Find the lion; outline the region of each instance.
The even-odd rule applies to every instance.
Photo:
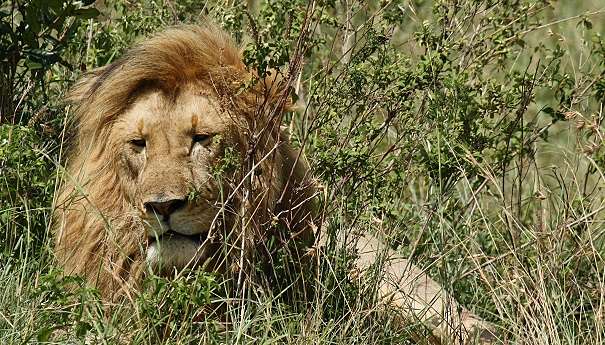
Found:
[[[68,100],[74,105],[75,135],[65,171],[64,181],[58,193],[54,226],[56,259],[66,274],[80,275],[99,290],[103,300],[112,300],[137,291],[144,276],[150,272],[168,276],[188,267],[241,277],[250,272],[249,257],[268,249],[263,243],[270,237],[276,237],[301,261],[323,243],[315,223],[317,185],[302,154],[290,145],[287,134],[280,128],[279,117],[288,106],[283,95],[287,85],[275,74],[260,78],[243,64],[241,50],[227,34],[211,24],[171,28],[138,44],[113,63],[90,72],[73,87]],[[471,329],[487,329],[485,322],[455,302],[422,271],[384,245],[381,240],[368,235],[357,240],[358,274],[368,274],[379,261],[383,267],[377,287],[381,305],[405,319],[418,318],[434,324],[437,338],[454,335],[467,339]],[[463,311],[451,313],[456,317],[447,317],[447,310]]]

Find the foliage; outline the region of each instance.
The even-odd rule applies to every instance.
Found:
[[[36,340],[42,343],[47,342],[53,337],[53,333],[63,333],[72,334],[76,339],[84,340],[86,335],[92,329],[92,325],[86,321],[86,315],[87,309],[95,309],[97,313],[101,314],[101,305],[99,302],[99,297],[95,290],[86,287],[82,279],[77,277],[62,277],[58,271],[52,271],[42,277],[39,287],[35,293],[35,297],[41,298],[43,302],[38,306],[41,314],[38,320],[40,323],[37,330],[29,336],[31,337],[35,336]]]
[[[69,108],[62,101],[69,85],[83,72],[113,61],[138,38],[172,24],[199,22],[211,17],[241,41],[246,64],[260,76],[280,75],[291,82],[291,97],[298,107],[282,118],[294,141],[305,152],[322,187],[320,225],[331,239],[366,231],[380,234],[419,264],[465,304],[500,326],[502,342],[537,344],[591,344],[603,342],[603,209],[605,156],[602,105],[605,95],[605,45],[598,0],[581,4],[541,0],[471,1],[292,1],[270,0],[244,2],[179,0],[175,1],[31,1],[3,1],[0,7],[0,169],[1,173],[0,208],[0,280],[18,293],[0,298],[0,342],[61,341],[71,336],[81,340],[178,343],[204,342],[255,343],[269,340],[290,343],[308,342],[409,343],[425,334],[421,324],[395,333],[389,322],[368,311],[372,294],[350,278],[351,251],[328,240],[326,259],[304,280],[314,284],[294,301],[285,297],[290,286],[288,253],[279,253],[274,264],[273,290],[258,285],[229,305],[230,332],[222,330],[215,318],[197,317],[221,297],[222,279],[197,272],[172,281],[151,277],[144,293],[120,307],[125,311],[107,318],[98,310],[96,293],[82,285],[78,278],[62,278],[51,269],[49,223],[56,170],[61,168],[64,138],[69,138]],[[230,150],[216,175],[234,170],[236,160]]]
[[[0,85],[0,122],[26,122],[30,119],[22,115],[32,114],[48,100],[48,94],[46,90],[52,80],[48,74],[57,66],[72,67],[64,58],[63,53],[68,43],[74,36],[74,32],[83,20],[95,18],[99,13],[94,7],[86,7],[95,1],[47,0],[35,0],[22,2],[10,0],[0,2]],[[41,95],[40,99],[36,99],[35,95]],[[34,107],[28,109],[29,104]]]
[[[2,170],[0,194],[0,232],[2,239],[0,246],[0,256],[21,256],[33,249],[36,255],[46,240],[45,235],[48,224],[46,211],[52,202],[55,180],[51,177],[55,166],[47,156],[47,144],[34,129],[24,126],[0,125],[0,172]]]
[[[213,276],[207,273],[198,271],[190,274],[184,274],[175,279],[169,279],[157,277],[150,277],[145,281],[142,294],[138,296],[137,303],[140,317],[150,325],[150,330],[153,337],[159,340],[172,338],[184,333],[194,334],[199,333],[204,334],[208,325],[203,323],[207,314],[211,314],[212,309],[211,303],[215,297],[215,292],[218,288],[218,284]],[[139,335],[140,340],[143,341],[147,335]]]

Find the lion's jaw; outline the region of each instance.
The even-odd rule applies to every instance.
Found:
[[[216,102],[209,96],[202,94],[191,85],[172,96],[157,89],[150,89],[143,92],[113,126],[113,132],[119,138],[114,138],[118,144],[127,187],[126,189],[134,208],[138,209],[146,228],[147,244],[146,260],[151,269],[162,273],[202,264],[213,256],[217,246],[212,240],[211,230],[217,221],[220,208],[220,191],[212,174],[212,168],[219,161],[226,137],[227,120]]]

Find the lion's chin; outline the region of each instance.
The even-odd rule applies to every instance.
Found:
[[[172,273],[180,270],[184,268],[192,268],[202,264],[204,260],[208,257],[207,252],[201,242],[199,236],[186,236],[174,233],[166,234],[156,240],[151,240],[147,248],[146,261],[148,266],[154,273],[163,275]]]

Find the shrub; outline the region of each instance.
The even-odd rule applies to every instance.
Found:
[[[3,187],[0,192],[1,249],[5,257],[22,264],[6,268],[1,278],[21,269],[33,282],[39,275],[22,253],[38,258],[43,271],[48,271],[48,221],[56,167],[61,165],[62,139],[69,136],[69,110],[61,102],[69,83],[85,70],[109,63],[138,38],[168,25],[213,18],[243,43],[245,62],[261,76],[279,74],[291,83],[290,94],[298,109],[282,116],[295,143],[305,152],[322,187],[320,224],[331,238],[356,232],[381,233],[394,248],[410,256],[465,304],[501,327],[503,341],[543,344],[559,343],[602,344],[603,256],[605,252],[602,229],[604,148],[601,110],[605,92],[605,49],[597,1],[559,2],[540,0],[473,1],[291,1],[271,0],[236,3],[224,1],[105,1],[93,5],[89,1],[4,1],[0,7],[1,108],[0,161]],[[347,277],[352,253],[330,241],[327,258],[317,270],[314,290],[302,308],[284,302],[279,291],[265,291],[261,286],[242,298],[248,307],[230,310],[237,321],[230,331],[219,336],[213,322],[188,327],[170,322],[183,321],[205,305],[221,283],[203,275],[172,283],[152,280],[157,293],[143,294],[133,307],[139,312],[103,320],[95,312],[69,319],[70,325],[92,325],[90,333],[117,342],[112,326],[128,335],[144,329],[137,342],[159,334],[147,324],[162,324],[166,314],[174,317],[166,326],[172,342],[202,341],[258,342],[277,337],[284,342],[409,342],[424,331],[414,325],[395,336],[387,321],[367,318],[367,293]],[[26,313],[42,320],[27,304],[30,295],[24,292],[0,310],[0,330]],[[289,258],[281,258],[276,269],[286,271]],[[192,304],[190,284],[198,285]],[[47,294],[40,294],[37,301],[52,300]],[[24,285],[23,280],[9,282],[15,287]]]

